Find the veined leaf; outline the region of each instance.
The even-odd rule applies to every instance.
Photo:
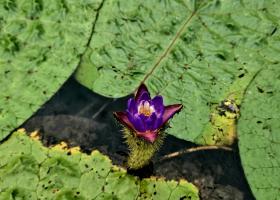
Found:
[[[18,1],[10,0],[0,0],[0,140],[7,136],[10,132],[21,124],[28,118],[45,102],[49,99],[68,78],[72,73],[80,61],[80,56],[84,51],[91,34],[92,28],[97,11],[101,4],[101,0],[83,0],[79,1],[71,0],[37,0],[33,1],[27,0]]]
[[[76,74],[77,80],[97,93],[110,97],[121,97],[132,93],[138,87],[141,82],[145,82],[153,94],[162,94],[165,98],[165,104],[182,103],[184,107],[180,114],[173,119],[169,133],[179,138],[202,144],[230,144],[235,137],[236,119],[230,120],[217,116],[219,119],[211,121],[216,114],[219,105],[230,97],[236,102],[234,106],[239,106],[244,92],[254,75],[259,70],[266,66],[271,65],[279,66],[280,43],[278,30],[280,19],[279,9],[280,5],[276,0],[254,1],[249,0],[241,1],[212,0],[196,1],[191,0],[171,1],[151,1],[147,2],[130,0],[126,1],[106,1],[99,16],[91,42],[83,61]],[[240,88],[236,87],[241,79],[247,79]],[[232,96],[233,89],[236,94]],[[221,126],[224,131],[219,131]]]
[[[280,189],[280,138],[280,106],[279,102],[280,98],[280,70],[279,66],[275,67],[270,66],[263,70],[262,70],[247,90],[241,109],[241,117],[238,124],[238,133],[240,154],[244,171],[256,199],[260,200],[275,199],[279,199],[280,195],[279,187]]]
[[[199,200],[197,187],[184,180],[178,181],[166,181],[161,178],[148,178],[141,180],[138,178],[127,174],[125,170],[112,164],[108,157],[95,150],[89,155],[80,152],[78,147],[69,149],[65,143],[49,148],[43,147],[34,134],[32,139],[21,131],[17,131],[6,141],[0,145],[0,200],[19,199],[17,198],[34,200],[41,199],[65,199],[69,200],[76,199],[82,200],[97,199],[103,200],[106,199],[120,199],[124,200],[139,199],[158,199],[162,200],[171,198],[176,199],[185,198],[193,200]]]

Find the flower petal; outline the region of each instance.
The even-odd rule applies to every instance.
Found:
[[[137,104],[142,100],[150,100],[151,98],[150,99],[150,94],[147,88],[144,84],[141,84],[138,89],[135,96],[135,101],[136,99]]]
[[[137,113],[138,112],[137,109],[136,103],[134,99],[132,98],[131,97],[128,101],[127,107],[127,111],[133,115]]]
[[[116,119],[125,126],[132,130],[134,130],[134,126],[133,125],[128,118],[127,113],[125,112],[114,112],[113,114]]]
[[[163,99],[162,96],[158,95],[160,96],[156,96],[151,100],[151,104],[154,108],[156,113],[157,113],[158,117],[163,115],[164,111]]]
[[[165,124],[169,119],[173,117],[173,115],[179,112],[182,108],[183,107],[182,104],[175,104],[173,105],[165,106],[165,110],[163,115],[162,118],[162,124],[161,126]]]
[[[160,129],[160,128],[162,124],[162,120],[163,122],[162,117],[158,118],[155,120],[155,121],[151,130],[156,130]]]
[[[157,131],[148,131],[144,132],[137,132],[137,136],[144,139],[145,140],[151,143],[152,143],[157,139],[158,135]]]
[[[144,130],[145,131],[154,131],[160,128],[160,127],[162,123],[162,117],[157,117],[156,113],[154,113],[150,116],[146,116],[142,114],[141,114],[138,116],[142,119]]]
[[[138,99],[138,100],[135,99],[137,104],[139,104],[141,102],[145,101],[149,101],[151,99],[149,93],[147,92],[143,92],[139,98]]]
[[[129,113],[127,113],[128,118],[129,120],[133,126],[135,131],[141,131],[139,132],[146,131],[145,124],[142,118],[140,118],[142,117],[136,114],[137,115],[133,115]]]
[[[154,130],[155,125],[157,118],[157,117],[156,113],[152,113],[152,115],[146,118],[147,119],[143,122],[146,124],[146,130]]]

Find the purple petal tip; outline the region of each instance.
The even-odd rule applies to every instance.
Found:
[[[128,118],[126,112],[114,112],[113,114],[116,119],[125,126],[132,130],[134,130],[134,128],[132,124]]]
[[[161,125],[164,125],[168,120],[174,116],[174,114],[178,113],[183,107],[183,105],[181,104],[175,104],[167,106],[166,105],[165,110],[163,116],[163,124]]]
[[[138,103],[140,99],[144,97],[145,99],[147,99],[145,98],[150,99],[150,94],[146,86],[144,85],[146,84],[141,84],[137,90],[135,96],[136,103],[137,101]]]

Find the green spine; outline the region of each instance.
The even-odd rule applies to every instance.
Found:
[[[123,131],[125,139],[130,151],[127,164],[129,169],[139,169],[143,167],[148,164],[155,153],[161,146],[166,135],[164,131],[159,131],[158,136],[158,137],[153,144],[141,138],[137,137],[135,133],[129,129],[124,127]]]

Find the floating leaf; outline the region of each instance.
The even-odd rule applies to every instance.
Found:
[[[280,106],[279,102],[280,98],[280,70],[279,66],[267,66],[267,69],[262,70],[247,90],[241,109],[241,117],[238,124],[238,132],[240,155],[245,173],[253,193],[258,200],[279,199],[280,193],[279,191],[280,187],[280,130]]]
[[[235,136],[235,121],[224,120],[209,124],[211,116],[215,115],[217,106],[229,97],[232,92],[229,88],[240,80],[250,76],[265,66],[279,63],[280,46],[278,29],[280,20],[279,10],[280,4],[275,0],[258,1],[260,0],[230,1],[207,0],[197,1],[186,0],[180,1],[152,1],[146,2],[131,0],[127,1],[109,1],[105,2],[96,25],[96,29],[91,41],[89,49],[82,64],[76,74],[77,80],[94,91],[108,97],[118,97],[130,94],[136,89],[141,82],[145,82],[153,94],[160,94],[164,96],[167,104],[171,104],[181,102],[184,106],[182,112],[172,120],[171,127],[169,133],[179,138],[203,144],[230,144]],[[242,95],[246,87],[237,88],[238,100],[242,99]],[[226,133],[221,134],[216,128],[220,126],[225,127]],[[211,135],[206,131],[211,130]],[[217,134],[213,138],[212,133]],[[250,83],[249,79],[246,84]]]
[[[161,178],[148,178],[141,180],[138,178],[127,174],[125,170],[112,164],[108,157],[95,150],[89,155],[80,152],[78,148],[74,148],[68,149],[65,143],[49,148],[43,147],[40,141],[31,138],[21,131],[12,134],[12,136],[0,146],[0,199],[15,199],[19,198],[26,199],[65,199],[69,200],[74,199],[120,199],[124,200],[139,199],[145,199],[145,197],[151,197],[154,199],[171,199],[168,197],[177,197],[172,199],[187,198],[193,200],[199,200],[197,187],[184,180],[178,181],[166,181]]]
[[[21,124],[29,117],[45,102],[53,95],[74,70],[80,61],[80,56],[84,51],[91,34],[93,21],[101,4],[101,0],[89,0],[73,1],[69,0],[33,1],[25,0],[21,1],[1,0],[0,3],[0,100],[0,140],[7,136],[10,132]]]

